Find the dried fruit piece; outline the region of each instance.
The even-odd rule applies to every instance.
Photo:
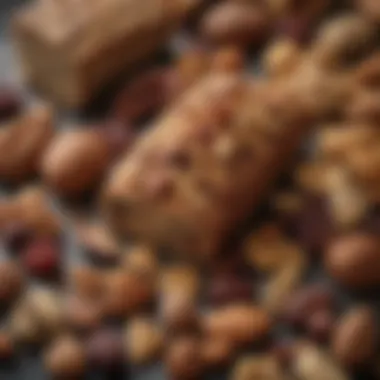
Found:
[[[86,343],[86,349],[88,361],[94,368],[108,371],[120,368],[120,367],[127,358],[123,345],[122,335],[119,331],[108,328],[104,328],[93,333]]]

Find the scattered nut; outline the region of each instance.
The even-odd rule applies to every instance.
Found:
[[[80,378],[85,374],[86,366],[86,359],[84,347],[78,340],[71,336],[62,336],[52,343],[47,349],[44,355],[44,360],[45,366],[49,373],[55,378]]]
[[[111,318],[123,318],[144,308],[153,300],[155,294],[154,283],[145,277],[137,273],[117,269],[109,272],[105,277],[104,288],[103,311],[105,315]]]
[[[87,340],[86,345],[87,357],[90,365],[98,369],[107,370],[111,370],[119,368],[127,358],[123,346],[123,341],[121,333],[119,331],[107,328],[102,329],[97,331]]]
[[[295,347],[294,354],[294,359],[292,365],[292,370],[295,376],[303,380],[318,380],[322,379],[327,380],[348,380],[350,378],[336,362],[327,354],[311,343],[307,342],[301,342]]]
[[[0,283],[0,306],[5,307],[14,301],[21,293],[23,289],[24,285],[24,280],[23,275],[19,267],[15,262],[11,261],[2,261],[0,264],[0,276],[1,280]]]
[[[258,307],[242,304],[244,305],[236,304],[212,311],[205,315],[203,322],[204,326],[204,330],[207,336],[214,338],[226,339],[234,345],[238,347],[256,343],[258,342],[267,336],[271,329],[272,322],[266,312]]]
[[[244,357],[238,360],[233,369],[232,378],[234,380],[249,380],[251,379],[280,380],[283,378],[281,368],[279,364],[273,356],[267,355],[254,355],[250,356]]]
[[[164,362],[170,379],[176,380],[177,379],[195,380],[201,376],[203,372],[203,366],[199,340],[197,337],[185,336],[181,336],[171,341],[165,353]]]
[[[252,5],[248,3],[230,2],[225,1],[212,7],[204,16],[201,22],[200,30],[202,35],[206,40],[220,44],[229,44],[244,47],[248,45],[257,45],[262,43],[267,37],[270,25],[270,21],[267,14],[258,6]]]
[[[110,161],[110,154],[109,147],[106,140],[98,130],[83,129],[81,130],[74,130],[64,131],[57,135],[48,148],[43,157],[41,167],[41,174],[45,183],[60,196],[70,198],[81,196],[90,191],[100,182]]]
[[[349,368],[361,367],[371,364],[371,360],[375,358],[377,343],[377,324],[375,315],[369,307],[363,306],[353,308],[344,314],[338,322],[333,335],[332,344],[332,349],[336,358],[344,367]]]
[[[379,245],[377,237],[366,233],[355,232],[346,234],[332,241],[326,252],[324,263],[326,271],[337,281],[344,286],[354,289],[370,288],[380,284],[380,258]]]
[[[154,321],[150,319],[142,317],[137,317],[128,322],[124,334],[125,348],[128,353],[128,357],[131,363],[139,365],[148,363],[158,358],[163,348],[163,335]]]
[[[54,133],[53,129],[52,112],[50,108],[44,105],[40,105],[29,108],[26,113],[13,120],[1,129],[0,138],[0,179],[5,182],[19,183],[34,176],[38,172],[38,167],[41,157],[50,141]]]

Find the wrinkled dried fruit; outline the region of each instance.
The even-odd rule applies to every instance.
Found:
[[[33,237],[33,233],[30,227],[21,222],[12,222],[14,223],[7,224],[3,230],[2,228],[1,234],[5,249],[9,251],[10,253],[14,254],[18,254],[22,249],[26,247]]]
[[[86,360],[85,351],[82,343],[73,337],[69,336],[61,336],[49,346],[44,354],[44,361],[45,367],[54,378],[80,378],[84,375],[86,367]]]
[[[23,265],[27,272],[32,276],[42,278],[51,278],[58,274],[59,266],[60,268],[61,253],[59,245],[57,241],[53,239],[48,239],[40,239],[33,241],[21,252]]]
[[[139,365],[148,363],[158,358],[162,351],[163,345],[163,335],[155,321],[151,319],[143,317],[137,317],[128,322],[124,334],[124,339],[126,352],[128,352],[128,357],[131,363]]]
[[[327,287],[319,284],[311,285],[301,288],[292,295],[284,305],[284,309],[282,314],[282,318],[291,325],[298,328],[303,328],[309,319],[316,313],[327,310],[332,310],[334,307],[334,299],[332,294]]]
[[[101,180],[110,161],[110,150],[106,140],[98,130],[86,129],[64,131],[57,135],[48,148],[43,157],[41,168],[41,174],[45,183],[60,196],[70,198],[80,196],[87,192],[91,191]]]
[[[344,366],[348,368],[362,367],[371,363],[375,356],[377,344],[377,325],[376,318],[370,307],[362,306],[353,308],[344,314],[338,322],[332,338],[332,350],[337,360]]]
[[[123,346],[122,334],[116,330],[108,328],[104,328],[97,331],[87,340],[86,345],[87,357],[90,365],[97,369],[106,370],[111,370],[119,368],[126,359],[126,355]]]
[[[214,338],[226,339],[234,345],[238,347],[256,343],[260,341],[268,335],[271,329],[272,322],[268,314],[263,310],[255,306],[237,304],[235,305],[227,306],[214,311],[209,312],[204,318],[203,324],[207,336]]]
[[[324,262],[326,271],[338,282],[344,286],[355,289],[371,288],[380,284],[380,246],[377,237],[368,233],[362,233],[358,232],[341,236],[331,242],[326,252]]]
[[[183,336],[172,340],[166,350],[164,360],[165,366],[170,379],[175,380],[185,379],[186,380],[195,380],[199,378],[203,371],[203,365],[200,347],[200,342],[197,337]]]

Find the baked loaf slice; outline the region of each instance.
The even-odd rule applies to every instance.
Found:
[[[19,10],[15,15],[13,21],[14,39],[22,62],[25,79],[56,101],[66,106],[80,106],[87,102],[111,79],[127,68],[144,58],[162,46],[167,39],[180,23],[184,16],[197,4],[199,0],[34,0],[31,4]]]
[[[260,83],[236,75],[215,74],[204,79],[186,94],[145,134],[134,148],[114,169],[105,188],[104,207],[106,217],[111,227],[119,236],[146,241],[158,248],[205,260],[220,251],[233,230],[249,216],[299,145],[316,113],[322,112],[313,95],[313,90],[321,91],[319,78],[301,83],[287,80],[275,84],[267,82]]]

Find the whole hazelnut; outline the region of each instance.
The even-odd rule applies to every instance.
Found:
[[[54,239],[43,238],[41,239],[36,239],[29,243],[21,253],[22,260],[25,270],[32,276],[42,278],[51,278],[57,274],[60,266],[61,254],[60,248],[58,242]]]
[[[123,343],[122,334],[116,330],[108,328],[104,328],[93,333],[86,342],[88,360],[91,366],[103,370],[111,370],[119,368],[123,364],[126,359]]]
[[[110,157],[109,147],[106,140],[98,130],[83,129],[81,130],[72,130],[61,132],[52,142],[45,153],[42,161],[41,174],[45,183],[60,196],[67,198],[72,198],[80,196],[92,190],[101,180],[109,163]]]
[[[338,322],[332,337],[332,350],[335,356],[345,367],[352,368],[362,367],[371,363],[375,356],[377,344],[377,325],[376,318],[370,307],[363,306],[353,308],[344,314]]]
[[[54,378],[80,378],[84,375],[86,368],[86,359],[85,350],[83,344],[72,336],[63,336],[58,338],[48,347],[44,354],[44,363],[47,370]]]
[[[17,264],[11,261],[4,261],[0,263],[0,276],[1,280],[0,285],[0,306],[7,306],[19,296],[24,286],[24,282],[23,275]]]
[[[316,313],[321,311],[332,310],[334,306],[334,299],[332,293],[325,286],[318,284],[314,284],[301,288],[291,295],[282,312],[282,318],[293,327],[300,328],[304,328],[308,320]]]
[[[128,322],[124,334],[125,349],[128,353],[128,357],[130,362],[137,365],[146,364],[159,357],[163,347],[163,335],[156,323],[151,319],[143,317],[137,317]]]
[[[200,342],[197,337],[185,336],[181,336],[171,341],[165,352],[164,360],[165,368],[171,380],[182,379],[198,379],[202,374],[204,365],[202,359]]]
[[[368,233],[363,233],[358,232],[347,234],[340,237],[331,242],[326,252],[324,262],[327,272],[338,282],[344,286],[354,289],[366,289],[380,285],[380,246],[377,237]]]

